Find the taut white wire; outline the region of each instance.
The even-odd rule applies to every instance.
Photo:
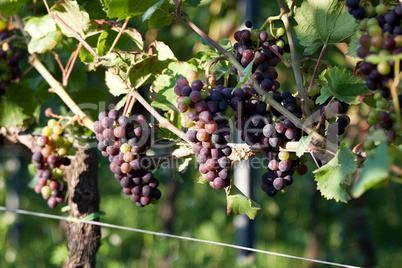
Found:
[[[150,234],[158,236],[174,238],[178,239],[210,244],[244,250],[254,252],[272,255],[306,261],[323,264],[331,265],[339,267],[354,268],[361,268],[361,267],[342,264],[307,258],[285,254],[273,252],[251,248],[247,247],[224,243],[193,238],[151,231],[144,230],[140,229],[121,226],[105,223],[94,221],[90,221],[60,216],[29,211],[17,209],[13,209],[0,206],[0,211],[7,211],[15,213],[46,218],[83,223],[101,226],[111,228],[124,230],[141,233]]]

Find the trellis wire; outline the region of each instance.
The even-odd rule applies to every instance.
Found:
[[[95,225],[111,228],[129,231],[141,233],[154,235],[164,237],[174,238],[184,240],[210,244],[244,250],[259,253],[294,259],[335,266],[339,267],[354,268],[359,268],[358,266],[354,266],[319,260],[307,258],[285,254],[273,252],[262,250],[246,247],[230,244],[194,238],[163,233],[128,227],[116,225],[94,221],[90,221],[74,218],[54,215],[23,210],[17,209],[13,209],[1,206],[0,207],[0,211],[6,211],[15,213],[20,214],[53,219],[76,222]]]

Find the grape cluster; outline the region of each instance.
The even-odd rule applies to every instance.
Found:
[[[179,112],[185,113],[182,118],[182,127],[190,128],[186,134],[187,140],[194,143],[192,149],[197,156],[197,160],[200,165],[199,170],[209,182],[210,186],[218,190],[222,189],[230,185],[231,177],[231,160],[228,158],[232,152],[231,148],[226,144],[233,140],[233,136],[229,127],[231,118],[237,105],[233,100],[232,89],[219,86],[211,91],[203,90],[204,84],[201,80],[195,79],[190,85],[188,79],[181,77],[176,81],[175,92],[178,96],[177,100]]]
[[[63,137],[64,129],[61,124],[54,119],[49,119],[47,126],[42,129],[41,135],[37,140],[37,144],[35,148],[35,152],[31,157],[39,179],[34,189],[36,193],[41,194],[48,204],[49,208],[54,208],[65,199],[66,186],[62,179],[63,179],[63,171],[62,166],[68,166],[71,162],[67,155],[71,155],[75,153],[71,146],[75,138],[71,137],[67,138]]]
[[[147,125],[145,115],[138,115],[133,124],[127,116],[121,116],[117,110],[112,110],[108,112],[100,112],[98,119],[100,120],[94,122],[94,129],[98,143],[97,147],[104,157],[108,157],[110,164],[110,169],[114,174],[115,179],[119,181],[125,195],[130,195],[131,200],[137,204],[137,206],[142,207],[155,202],[161,198],[161,192],[158,188],[159,180],[152,175],[154,174],[148,171],[150,164],[144,154],[151,145],[151,132]]]
[[[367,17],[360,21],[361,30],[360,31],[361,36],[359,42],[360,46],[357,50],[357,55],[364,59],[368,56],[374,54],[384,57],[389,55],[402,53],[402,30],[401,26],[402,14],[402,6],[396,6],[393,10],[389,10],[385,5],[381,4],[375,7],[369,7],[375,10],[370,14],[366,14]],[[386,61],[375,64],[364,60],[360,67],[360,73],[366,80],[366,84],[369,89],[372,90],[380,89],[382,96],[387,99],[391,95],[388,83],[394,74],[394,61],[385,62]]]
[[[6,87],[10,85],[11,81],[17,78],[21,75],[21,70],[19,66],[19,62],[23,59],[24,53],[20,50],[11,49],[7,43],[8,49],[4,50],[0,48],[0,99],[1,101],[1,96],[5,94]],[[2,41],[9,37],[9,34],[6,32],[0,32],[0,41]]]
[[[377,64],[366,61],[367,56],[374,54],[383,57],[402,53],[402,7],[400,1],[390,2],[386,4],[395,4],[394,8],[381,3],[374,7],[368,5],[364,7],[365,3],[357,1],[346,1],[350,11],[351,10],[364,9],[363,15],[355,17],[353,10],[351,14],[360,21],[360,37],[359,42],[360,46],[357,50],[357,55],[364,59],[359,68],[359,73],[366,81],[367,87],[371,90],[380,90],[374,94],[375,106],[377,107],[369,113],[367,121],[371,127],[369,131],[373,132],[378,129],[383,129],[390,143],[400,144],[402,139],[402,131],[396,121],[397,114],[394,105],[390,100],[392,99],[389,82],[394,78],[395,68],[395,62],[391,60],[381,62]],[[364,147],[368,156],[374,155],[375,142],[371,140],[366,140]],[[401,103],[402,98],[398,97],[397,102]]]
[[[286,45],[282,39],[276,39],[268,40],[268,33],[264,31],[257,32],[249,29],[245,29],[235,32],[234,37],[237,42],[234,46],[235,55],[238,61],[244,67],[248,66],[250,62],[254,59],[252,71],[252,75],[256,82],[260,84],[263,89],[268,92],[271,91],[277,91],[280,86],[279,82],[277,80],[278,74],[274,67],[282,60],[274,53],[274,51],[281,55],[286,51],[289,52],[289,48],[287,44]],[[282,37],[286,31],[282,28],[279,28],[276,32],[277,36]],[[233,65],[230,69],[233,74],[239,73]],[[246,22],[246,26],[252,27],[252,22]],[[241,79],[239,75],[237,79]]]
[[[265,151],[264,155],[264,159],[268,161],[267,167],[268,171],[263,174],[262,177],[261,189],[269,196],[272,197],[276,195],[278,191],[284,191],[286,186],[290,186],[293,182],[294,167],[295,167],[299,175],[303,175],[307,173],[307,167],[303,162],[302,164],[300,160],[295,154],[291,154],[286,151],[282,151],[278,153],[273,151]],[[304,162],[306,158],[301,158]]]

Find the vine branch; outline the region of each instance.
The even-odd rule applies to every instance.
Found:
[[[58,82],[40,61],[34,53],[29,60],[30,64],[36,69],[51,87],[51,91],[59,96],[63,101],[71,110],[75,114],[79,117],[83,125],[92,131],[93,131],[93,122],[80,108],[71,98],[65,90],[61,83]]]

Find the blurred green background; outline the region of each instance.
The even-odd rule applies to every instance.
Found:
[[[260,189],[260,177],[265,170],[252,170],[251,188],[255,199],[262,207],[247,234],[253,248],[359,266],[400,267],[402,263],[402,232],[401,185],[391,184],[371,190],[358,200],[353,200],[346,204],[324,199],[317,190],[312,174],[301,177],[295,176],[295,181],[286,194],[278,195],[274,198],[267,197]],[[140,209],[121,193],[121,188],[114,178],[107,161],[99,155],[99,184],[101,199],[100,209],[106,213],[100,221],[118,225],[227,243],[239,244],[241,234],[238,223],[245,219],[226,215],[226,200],[224,192],[196,183],[198,175],[194,160],[181,176],[169,169],[155,171],[155,176],[160,179],[163,196],[159,204]],[[218,246],[141,234],[127,231],[102,228],[102,243],[97,256],[98,267],[295,267],[325,267],[321,265],[298,260],[256,253],[244,254],[235,249]],[[53,220],[0,212],[0,267],[61,267],[67,255],[66,240],[63,223]],[[252,19],[258,28],[268,16],[278,14],[276,1],[260,1],[208,0],[202,2],[201,7],[185,9],[195,23],[215,40],[227,40],[244,22],[245,18]],[[22,146],[13,144],[0,138],[0,205],[38,212],[61,215],[60,206],[55,210],[49,209],[41,196],[36,194],[28,185],[31,179],[27,169],[31,156],[30,152]],[[184,24],[177,22],[158,31],[150,30],[138,19],[133,19],[129,25],[136,28],[146,37],[147,42],[157,39],[168,44],[179,60],[187,61],[199,50],[205,49],[199,38]],[[352,110],[352,124],[346,138],[349,144],[357,144],[364,128],[358,121],[360,111]],[[279,69],[282,88],[295,92],[292,72],[281,65]],[[105,18],[98,1],[79,1],[86,10],[90,12],[91,18]],[[347,65],[341,52],[335,47],[331,47],[323,56],[334,65]],[[107,89],[98,82],[103,80],[102,72],[95,72],[88,75],[88,86]],[[308,163],[310,172],[316,168],[311,158]],[[253,7],[250,11],[244,7]],[[117,102],[110,98],[110,102]]]

